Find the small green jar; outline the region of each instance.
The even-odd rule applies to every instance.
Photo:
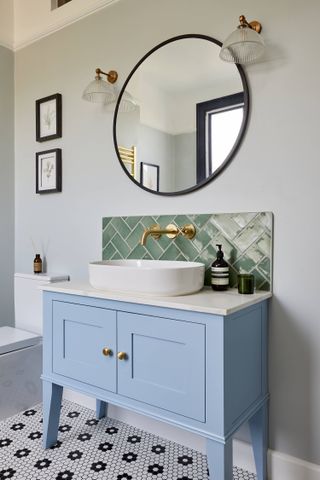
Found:
[[[238,277],[238,292],[241,294],[253,294],[254,292],[254,286],[255,282],[254,275],[252,274],[239,274]]]

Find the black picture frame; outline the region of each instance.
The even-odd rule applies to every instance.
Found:
[[[62,95],[59,93],[57,93],[52,95],[36,100],[35,104],[36,106],[36,141],[42,142],[62,137]]]
[[[62,152],[60,148],[37,152],[36,155],[36,193],[39,194],[54,193],[62,191]]]
[[[140,162],[140,184],[149,190],[159,192],[159,183],[160,169],[159,165],[144,162]],[[150,178],[146,179],[144,172],[145,167],[150,171],[151,179],[152,184],[150,186]],[[154,176],[154,178],[151,177]],[[154,186],[155,188],[152,187]]]

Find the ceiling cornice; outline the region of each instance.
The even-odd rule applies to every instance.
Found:
[[[11,48],[12,50],[17,51],[24,48],[33,43],[38,41],[47,36],[68,26],[96,12],[109,6],[114,3],[115,3],[121,0],[96,0],[96,2],[92,5],[81,8],[71,14],[65,16],[65,17],[57,19],[46,25],[45,28],[27,36],[19,41],[14,41],[13,45],[6,45],[7,48]],[[68,5],[66,3],[66,8]]]

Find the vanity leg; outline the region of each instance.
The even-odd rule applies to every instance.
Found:
[[[258,480],[267,480],[267,459],[268,437],[268,408],[267,404],[264,404],[249,421],[250,432],[251,432],[252,443],[255,461]]]
[[[63,391],[63,387],[59,385],[49,382],[43,380],[43,447],[48,448],[52,446],[57,442],[60,413],[62,395]]]
[[[107,402],[97,399],[96,402],[96,419],[98,420],[102,418],[107,416],[108,404]]]
[[[232,436],[224,444],[222,443],[207,439],[206,447],[209,472],[209,476],[210,480],[233,480],[233,465],[232,442]]]

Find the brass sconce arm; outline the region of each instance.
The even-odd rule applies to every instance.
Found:
[[[140,241],[141,245],[145,246],[148,237],[151,236],[155,239],[159,239],[164,233],[167,237],[172,239],[177,237],[180,234],[184,236],[189,239],[192,239],[196,234],[196,228],[191,224],[184,225],[182,228],[178,228],[176,225],[172,224],[167,225],[167,227],[163,229],[157,224],[144,230]]]
[[[239,24],[238,28],[247,28],[247,27],[259,33],[261,32],[262,27],[261,23],[257,21],[247,22],[247,21],[244,15],[241,15],[239,18],[240,26]]]
[[[116,82],[118,78],[118,74],[116,71],[112,70],[111,69],[108,73],[103,71],[99,68],[96,68],[96,79],[101,79],[101,74],[106,75],[109,82],[110,83],[112,84]]]

